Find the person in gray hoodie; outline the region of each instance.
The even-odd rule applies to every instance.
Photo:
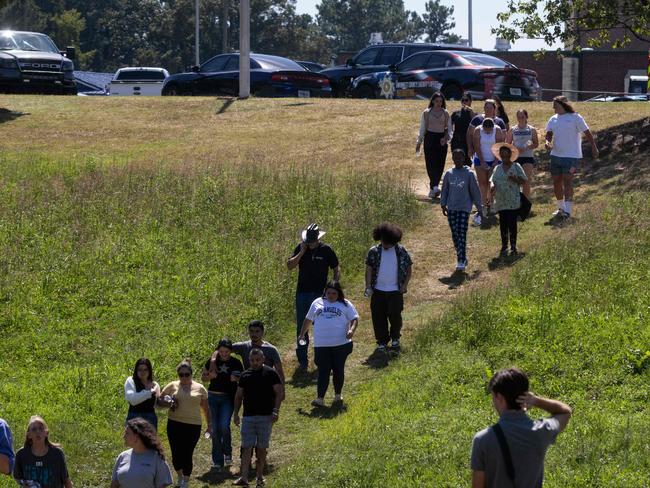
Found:
[[[470,213],[474,203],[480,215],[482,211],[482,202],[480,192],[475,174],[470,169],[464,165],[465,159],[465,152],[461,149],[455,149],[451,155],[455,166],[446,172],[443,179],[441,199],[441,204],[443,215],[447,216],[457,256],[456,271],[463,271],[467,268],[466,243],[466,238]]]

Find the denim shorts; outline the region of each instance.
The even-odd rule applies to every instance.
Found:
[[[485,165],[486,164],[491,170],[495,164],[499,164],[499,161],[495,160],[491,160],[493,161],[484,161]],[[480,167],[481,165],[480,160],[476,155],[473,159],[473,163],[475,167]]]
[[[268,448],[270,440],[272,428],[272,416],[243,416],[241,423],[241,447],[244,448],[258,447],[263,448]]]
[[[578,168],[580,160],[579,158],[561,157],[551,155],[550,170],[552,176],[558,176],[571,173],[571,168]]]

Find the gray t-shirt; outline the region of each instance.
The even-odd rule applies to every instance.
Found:
[[[472,446],[471,459],[471,470],[485,472],[486,488],[509,488],[514,486],[518,488],[541,488],[543,483],[544,463],[545,454],[550,444],[554,442],[560,430],[559,421],[553,417],[539,420],[533,420],[523,411],[508,410],[501,415],[498,423],[502,428],[511,454],[515,472],[515,486],[508,478],[502,452],[496,435],[491,427],[483,430],[475,435]]]
[[[31,452],[31,448],[22,447],[16,454],[13,476],[18,480],[27,480],[34,481],[40,484],[41,488],[63,488],[66,482],[69,477],[66,464],[65,456],[62,450],[56,447],[50,447],[44,456],[36,456]]]
[[[156,451],[150,450],[145,453],[134,453],[132,448],[123,452],[118,456],[113,470],[112,481],[118,481],[120,488],[159,488],[162,486],[167,486],[173,483],[171,471],[166,461],[162,459]]]
[[[232,351],[241,356],[244,368],[250,369],[249,354],[254,347],[251,340],[247,341],[239,342],[233,344]],[[281,362],[279,353],[276,347],[265,341],[263,341],[262,345],[258,347],[264,352],[265,359],[264,364],[270,367],[274,367],[275,364]]]

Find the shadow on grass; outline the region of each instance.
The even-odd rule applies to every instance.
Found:
[[[29,113],[28,113],[13,111],[4,108],[0,108],[0,123],[3,123],[12,121],[20,117],[25,115],[29,115]]]
[[[291,378],[287,383],[296,388],[304,388],[312,386],[316,384],[318,373],[317,369],[310,372],[297,368],[296,368]]]
[[[480,276],[481,272],[480,270],[476,270],[470,274],[464,271],[456,270],[450,276],[446,277],[439,278],[440,282],[448,286],[450,290],[456,289],[465,283],[465,282],[477,279]]]
[[[225,470],[219,471],[210,470],[195,478],[200,481],[209,485],[223,485],[230,486],[235,479],[239,478],[240,474],[239,466],[234,466]],[[248,473],[251,486],[255,486],[256,473],[255,466],[255,455],[253,452],[253,458]],[[264,468],[264,476],[267,476],[277,470],[277,467],[272,463],[267,462]]]
[[[325,419],[332,419],[343,413],[347,412],[347,405],[343,402],[334,402],[331,406],[313,407],[309,410],[298,408],[297,411],[299,415],[308,417],[312,418]]]
[[[217,111],[216,114],[219,115],[225,113],[237,99],[235,98],[230,98],[223,100],[219,100],[223,102],[221,106]]]
[[[488,215],[483,218],[482,219],[480,227],[481,230],[485,230],[490,229],[498,225],[499,221],[497,215],[495,214],[493,215]]]
[[[526,256],[526,253],[522,252],[519,252],[515,255],[511,255],[504,257],[498,256],[492,259],[488,264],[488,269],[492,271],[506,268],[511,266]]]
[[[296,107],[301,106],[314,105],[314,103],[304,102],[298,102],[294,103],[291,103],[282,105],[285,107]]]
[[[369,367],[373,369],[382,369],[388,366],[390,361],[398,358],[400,354],[400,351],[396,351],[390,350],[382,352],[382,351],[375,350],[367,359],[362,362],[362,364]]]
[[[564,218],[554,216],[544,223],[545,226],[550,226],[556,228],[563,228],[574,224],[579,220],[574,217]]]

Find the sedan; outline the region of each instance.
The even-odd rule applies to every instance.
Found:
[[[483,53],[451,50],[422,51],[407,58],[387,71],[367,74],[355,78],[352,85],[352,96],[359,98],[373,98],[428,99],[435,91],[440,91],[449,99],[459,99],[463,93],[468,92],[476,99],[485,99],[497,95],[504,100],[520,100],[525,101],[536,100],[540,90],[536,73],[530,70],[519,68],[503,60]]]
[[[328,77],[310,72],[292,60],[276,56],[250,53],[250,82],[251,94],[266,97],[331,97],[331,89]],[[199,66],[193,67],[191,72],[176,74],[166,78],[162,90],[162,96],[185,95],[208,95],[237,96],[239,92],[239,53],[217,55]]]

